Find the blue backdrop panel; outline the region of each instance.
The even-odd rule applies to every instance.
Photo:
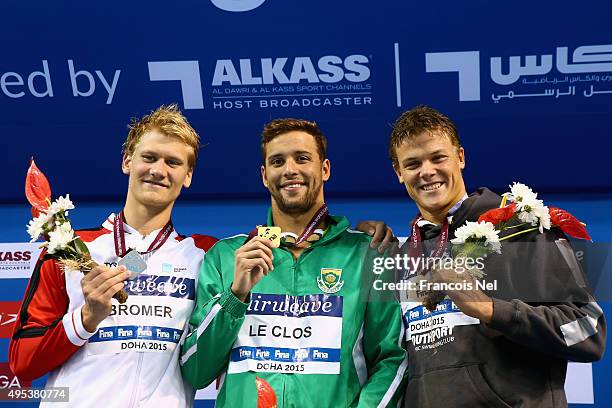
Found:
[[[571,1],[499,4],[481,0],[468,3],[386,2],[290,2],[270,0],[198,0],[169,4],[155,1],[146,4],[108,2],[102,7],[77,2],[49,3],[10,2],[3,5],[2,52],[0,63],[1,149],[6,153],[0,169],[5,174],[23,174],[29,157],[34,154],[51,179],[56,192],[70,192],[79,200],[120,199],[126,182],[119,171],[120,150],[129,117],[145,114],[160,104],[178,101],[206,143],[189,197],[264,196],[258,182],[258,136],[264,123],[275,117],[299,116],[317,120],[328,135],[337,178],[329,186],[330,193],[373,196],[399,194],[387,155],[389,127],[399,113],[419,103],[432,104],[456,120],[467,151],[468,165],[466,172],[467,182],[501,188],[513,180],[525,181],[540,191],[612,191],[606,159],[611,143],[612,129],[608,124],[612,106],[612,44],[607,17],[612,11],[612,2],[596,1],[583,6]],[[6,183],[0,194],[2,201],[21,201],[23,187],[20,176]]]
[[[202,232],[222,237],[250,229],[265,218],[265,203],[244,199],[268,197],[260,182],[259,134],[264,123],[276,117],[302,117],[316,120],[328,136],[333,175],[325,190],[331,196],[361,196],[360,200],[329,200],[333,212],[347,214],[352,220],[384,217],[399,235],[407,234],[407,225],[415,210],[397,181],[388,159],[387,144],[392,123],[400,113],[422,102],[436,107],[456,121],[468,156],[465,176],[470,189],[484,185],[503,192],[511,181],[523,181],[539,192],[612,193],[608,159],[612,137],[612,40],[609,25],[612,3],[599,0],[582,5],[574,1],[494,3],[478,0],[467,3],[286,1],[272,0],[191,0],[171,3],[153,0],[145,4],[108,1],[102,6],[73,1],[58,3],[10,2],[2,5],[0,76],[0,148],[4,153],[0,171],[10,176],[0,192],[0,203],[23,203],[23,176],[32,154],[49,178],[55,195],[70,193],[79,208],[72,214],[76,227],[96,226],[107,212],[119,210],[128,182],[120,170],[121,149],[129,117],[141,116],[163,103],[177,102],[205,141],[192,185],[176,209],[174,222],[182,233]],[[587,223],[595,241],[611,243],[610,198],[576,197],[573,201],[552,197],[549,202],[569,210]],[[24,226],[29,217],[28,207],[1,206],[2,242],[27,241]],[[595,407],[609,406],[612,398],[609,386],[612,358],[593,364]],[[8,301],[21,299],[25,281],[2,279],[0,299]],[[201,204],[186,200],[201,198],[235,198],[239,200]],[[7,339],[0,339],[0,362],[6,361]],[[399,200],[381,201],[381,196],[397,196]],[[602,305],[609,316],[610,304]]]

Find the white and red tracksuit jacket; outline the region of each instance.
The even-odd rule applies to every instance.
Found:
[[[111,313],[99,326],[95,333],[88,333],[82,325],[81,312],[84,300],[80,282],[83,276],[80,271],[62,270],[54,260],[41,258],[32,275],[19,313],[9,351],[10,367],[17,376],[24,380],[31,380],[50,372],[47,387],[69,387],[70,403],[61,406],[96,407],[190,407],[195,393],[182,379],[179,366],[180,343],[195,303],[198,273],[205,251],[215,243],[216,239],[202,234],[184,238],[174,231],[159,249],[143,256],[148,268],[135,280],[128,281],[125,288],[129,296],[127,303],[120,305],[114,299]],[[111,214],[100,228],[78,232],[97,263],[115,266],[119,259],[115,252],[113,233],[113,222],[115,215]],[[145,252],[159,231],[143,236],[125,224],[125,242],[128,247]]]

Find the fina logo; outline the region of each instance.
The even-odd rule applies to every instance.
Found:
[[[241,12],[250,11],[257,8],[263,4],[267,0],[211,0],[214,6],[218,8],[226,11],[235,12]]]

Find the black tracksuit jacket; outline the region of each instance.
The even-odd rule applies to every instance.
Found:
[[[497,291],[485,292],[493,298],[493,318],[489,325],[477,322],[453,327],[451,336],[434,348],[415,348],[414,342],[407,338],[406,347],[409,353],[408,384],[405,392],[404,407],[443,408],[467,407],[472,408],[519,407],[530,408],[567,407],[564,389],[567,361],[590,362],[601,358],[605,345],[606,327],[602,310],[592,297],[585,281],[583,272],[562,232],[557,227],[542,233],[536,230],[502,242],[502,254],[488,255],[485,265],[486,281],[498,281]],[[450,237],[454,237],[454,230],[466,221],[476,221],[483,212],[500,206],[501,197],[487,189],[480,189],[468,197],[453,216],[450,228]],[[405,325],[410,324],[406,314]],[[518,231],[511,230],[500,236]]]

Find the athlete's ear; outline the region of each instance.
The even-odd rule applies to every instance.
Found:
[[[191,184],[192,180],[193,170],[193,168],[190,168],[186,175],[183,185],[184,188],[189,188]]]
[[[129,157],[127,153],[125,154],[124,155],[122,161],[122,171],[124,174],[129,175],[130,171],[130,168],[132,159],[132,155],[129,155]]]
[[[465,167],[466,163],[465,156],[465,152],[463,147],[460,147],[457,151],[458,158],[459,162],[459,166],[462,171]]]
[[[402,175],[400,170],[399,169],[397,164],[395,162],[393,165],[394,172],[395,172],[399,182],[402,184],[404,184],[403,176]]]
[[[331,175],[331,164],[329,160],[330,159],[325,159],[322,164],[322,179],[324,182],[328,181]]]
[[[269,188],[269,186],[267,180],[267,174],[265,165],[262,165],[261,168],[261,173],[262,181],[263,185],[267,188]]]

